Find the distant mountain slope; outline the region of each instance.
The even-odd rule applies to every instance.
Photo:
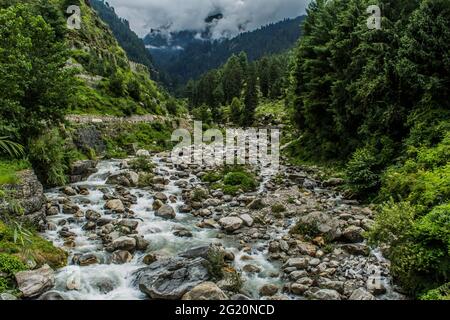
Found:
[[[108,3],[103,0],[91,0],[91,4],[93,8],[104,22],[109,26],[120,45],[125,51],[128,57],[131,61],[146,65],[155,75],[153,64],[153,60],[151,54],[145,47],[143,42],[130,28],[129,22],[125,19],[119,17],[115,12],[114,8],[109,5]]]
[[[158,31],[154,31],[145,37],[144,41],[153,55],[155,65],[162,71],[170,75],[175,85],[186,83],[190,78],[197,78],[206,71],[216,68],[226,62],[231,55],[236,54],[242,51],[246,52],[250,61],[256,60],[265,55],[275,54],[280,53],[292,48],[301,35],[301,25],[305,17],[301,16],[294,19],[286,19],[277,23],[270,24],[254,31],[243,33],[234,38],[230,39],[211,41],[198,37],[196,32],[188,31],[184,31],[177,33],[173,33],[168,37],[163,37],[162,33]]]

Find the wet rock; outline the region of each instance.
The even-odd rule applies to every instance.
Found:
[[[128,263],[133,259],[133,255],[129,252],[124,250],[120,250],[113,252],[113,253],[111,257],[113,263],[116,264],[123,264]]]
[[[69,173],[71,183],[75,183],[83,181],[91,175],[97,172],[98,170],[96,169],[97,163],[96,161],[88,160],[84,161],[77,161],[72,164],[71,163],[70,170],[70,175]]]
[[[111,224],[114,220],[114,219],[106,217],[103,217],[99,218],[96,222],[97,226],[101,227]]]
[[[259,273],[261,272],[261,268],[257,266],[250,264],[248,264],[244,266],[242,270],[245,272],[250,273]]]
[[[53,287],[55,283],[54,271],[47,265],[45,265],[41,268],[36,270],[19,272],[15,274],[16,281],[19,289],[22,293],[23,297],[27,298],[31,298],[36,297],[47,291]]]
[[[143,263],[147,265],[150,265],[158,260],[156,255],[154,254],[150,254],[146,255],[143,259]]]
[[[152,205],[152,209],[155,211],[159,210],[164,204],[165,203],[160,200],[156,199],[153,203]]]
[[[204,300],[228,300],[228,298],[225,294],[215,283],[211,282],[205,282],[198,285],[188,292],[182,296],[182,300],[193,300],[197,301]]]
[[[134,238],[123,236],[125,237],[120,237],[117,239],[113,241],[112,246],[115,250],[123,250],[127,251],[134,252],[134,251],[136,247],[136,241]]]
[[[192,207],[188,205],[183,205],[179,207],[179,212],[182,213],[190,213],[192,211]]]
[[[185,229],[182,229],[174,231],[174,235],[178,237],[182,237],[191,238],[193,237],[193,235],[189,230]]]
[[[47,209],[46,214],[48,216],[54,216],[59,214],[59,207],[57,206],[52,206]]]
[[[190,259],[176,257],[174,258],[158,261],[145,268],[137,271],[135,275],[140,290],[148,295],[151,299],[176,300],[181,299],[185,294],[200,284],[208,280],[209,276],[206,266],[206,260],[202,258]]]
[[[271,284],[267,284],[262,287],[261,287],[259,291],[261,296],[267,296],[265,297],[272,296],[273,296],[277,294],[279,289],[278,286]]]
[[[124,170],[114,174],[109,177],[108,178],[106,182],[107,184],[124,186],[125,187],[135,187],[138,185],[139,179],[139,175],[135,172],[128,170]]]
[[[69,215],[73,215],[80,211],[80,207],[72,203],[66,203],[63,205],[62,212],[65,214]]]
[[[244,214],[240,216],[240,220],[241,218],[242,220],[246,226],[251,227],[253,226],[254,220],[249,214]]]
[[[296,295],[303,295],[309,288],[309,286],[298,283],[294,283],[290,285],[290,292]]]
[[[86,231],[88,231],[95,230],[97,226],[97,224],[96,223],[92,221],[89,221],[83,225],[82,229]]]
[[[168,205],[163,205],[159,210],[155,212],[155,215],[162,218],[167,219],[174,219],[176,216],[175,210],[170,206]]]
[[[230,300],[235,301],[240,301],[251,300],[248,296],[241,294],[237,294],[233,295],[230,299]]]
[[[306,271],[302,270],[297,270],[290,273],[289,276],[291,280],[296,281],[307,276],[309,274]]]
[[[91,253],[87,253],[89,254],[83,254],[78,260],[78,264],[81,266],[86,266],[96,264],[100,263],[99,262],[98,257],[95,255]]]
[[[141,251],[145,251],[149,247],[150,243],[149,241],[145,240],[143,236],[135,235],[137,236],[130,236],[136,240],[136,250]]]
[[[63,193],[68,196],[75,196],[77,195],[77,191],[73,188],[69,186],[65,187],[62,190]]]
[[[131,230],[136,230],[139,224],[139,222],[135,220],[128,219],[124,219],[119,221],[119,225],[122,226],[129,228]]]
[[[125,208],[121,200],[117,199],[113,199],[115,200],[111,200],[107,201],[104,208],[111,211],[118,213],[123,213],[125,212]]]
[[[101,218],[102,215],[99,213],[93,210],[87,210],[85,214],[85,218],[90,221],[96,222],[97,220]]]
[[[364,231],[365,230],[361,228],[353,225],[348,227],[343,231],[342,236],[348,241],[354,243],[362,242],[364,239],[362,235]]]
[[[350,297],[349,296],[349,300],[376,300],[376,299],[373,295],[362,288],[357,288],[359,289],[354,290]]]
[[[208,217],[212,215],[211,211],[207,209],[202,209],[198,211],[198,215],[202,217]]]
[[[166,203],[168,199],[167,195],[166,195],[163,193],[159,192],[155,194],[154,197],[155,200],[158,200],[164,203]]]
[[[242,224],[243,224],[243,220],[237,217],[226,217],[219,220],[220,227],[221,226],[225,231],[229,232],[233,232],[241,228]]]

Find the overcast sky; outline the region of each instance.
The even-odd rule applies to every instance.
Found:
[[[107,0],[115,8],[118,15],[130,21],[131,28],[141,37],[146,35],[152,28],[156,29],[162,26],[170,26],[170,31],[189,30],[202,30],[205,25],[204,19],[212,14],[221,13],[225,16],[213,28],[213,34],[216,38],[224,34],[231,36],[239,33],[239,26],[245,26],[245,30],[252,30],[262,25],[288,18],[293,18],[305,13],[305,9],[309,0]]]

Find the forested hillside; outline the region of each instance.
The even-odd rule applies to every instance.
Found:
[[[301,33],[300,25],[305,17],[299,17],[295,19],[289,19],[262,27],[254,31],[243,33],[231,39],[224,39],[212,41],[208,39],[204,40],[196,40],[188,42],[186,46],[173,51],[162,50],[161,48],[156,48],[151,50],[154,56],[157,67],[168,74],[172,78],[174,87],[185,84],[191,78],[196,78],[205,72],[219,67],[227,61],[233,54],[237,55],[241,52],[245,52],[249,60],[252,61],[259,59],[265,55],[268,55],[281,53],[293,47]],[[171,43],[162,44],[160,37],[154,38],[149,35],[144,39],[145,43],[150,45],[167,46]],[[186,43],[186,33],[179,33],[184,42],[179,44]],[[177,47],[177,33],[171,36]],[[195,36],[194,32],[191,37]]]
[[[91,4],[93,8],[98,14],[101,19],[108,25],[120,45],[126,52],[128,57],[131,61],[145,65],[151,72],[153,76],[157,76],[157,73],[153,65],[153,59],[149,51],[145,47],[143,42],[130,28],[129,22],[125,19],[118,17],[113,7],[109,6],[109,4],[103,0],[92,0]]]
[[[382,203],[377,221],[370,235],[371,241],[386,246],[387,256],[393,261],[391,270],[398,281],[409,293],[418,295],[442,286],[441,294],[448,297],[448,288],[450,264],[450,166],[450,101],[449,96],[450,74],[450,2],[445,0],[425,0],[381,1],[383,14],[381,30],[369,30],[366,26],[366,17],[362,14],[370,2],[361,0],[343,1],[316,0],[310,5],[301,40],[295,51],[295,65],[292,71],[291,103],[301,139],[290,151],[302,159],[325,161],[341,160],[345,164],[350,191],[356,196]],[[430,292],[426,297],[436,297],[438,290]]]

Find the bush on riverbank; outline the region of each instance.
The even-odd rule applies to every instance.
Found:
[[[228,166],[218,171],[208,172],[202,177],[202,181],[212,184],[213,189],[222,189],[225,194],[232,195],[236,195],[240,191],[246,192],[250,192],[256,190],[258,184],[256,180],[255,175],[242,166]]]

